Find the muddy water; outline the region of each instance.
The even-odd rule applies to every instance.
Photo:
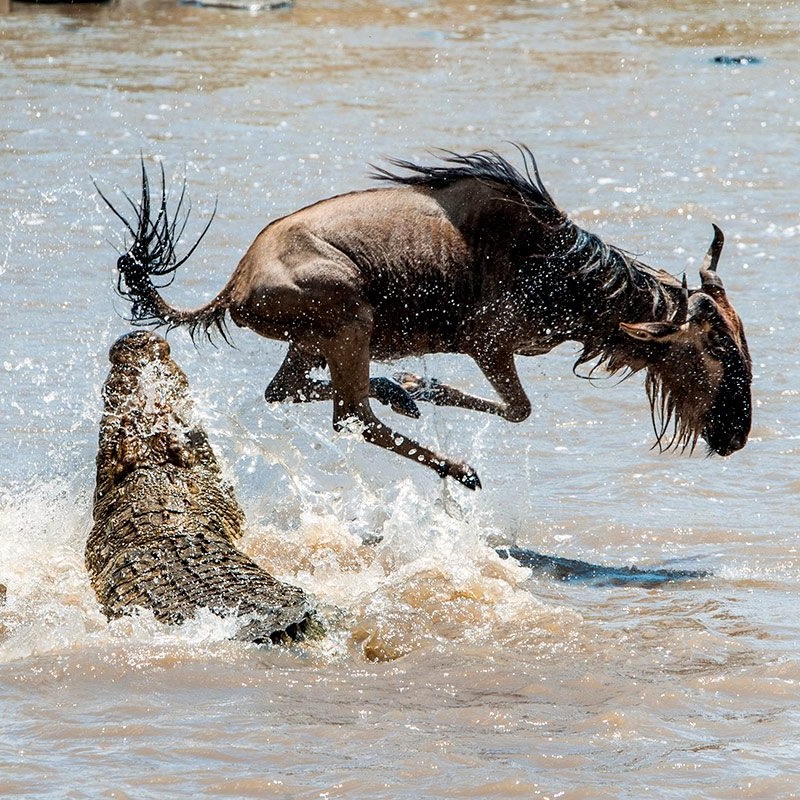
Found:
[[[11,797],[564,798],[796,797],[800,689],[797,532],[798,326],[797,273],[800,13],[795,3],[647,2],[300,2],[293,9],[257,14],[141,0],[102,6],[12,6],[0,20],[0,454],[0,580],[9,590],[0,618],[0,794]],[[728,235],[720,269],[748,331],[754,362],[755,423],[749,446],[729,459],[654,454],[642,381],[588,383],[572,377],[573,346],[519,364],[536,412],[519,426],[455,410],[427,408],[420,422],[401,420],[398,428],[476,465],[485,486],[476,496],[329,429],[329,407],[265,407],[260,397],[284,350],[238,330],[235,349],[193,346],[179,330],[170,339],[249,518],[245,549],[274,572],[315,594],[332,630],[325,643],[283,652],[230,643],[224,622],[206,617],[171,632],[145,616],[105,624],[90,589],[81,558],[90,520],[99,400],[109,344],[126,329],[126,305],[113,294],[115,250],[123,231],[97,201],[92,176],[108,193],[137,193],[138,158],[164,162],[170,183],[189,182],[195,234],[218,200],[212,231],[167,294],[177,304],[194,305],[214,294],[265,221],[329,194],[369,185],[366,166],[386,155],[421,159],[432,146],[467,151],[490,145],[513,157],[508,139],[528,143],[554,196],[581,224],[671,272],[695,274],[716,220]],[[655,589],[566,585],[499,560],[488,545],[510,543],[600,563],[704,569],[714,576]],[[485,393],[475,367],[461,358],[432,357],[402,365]],[[723,66],[710,61],[721,55],[758,55],[761,64]]]

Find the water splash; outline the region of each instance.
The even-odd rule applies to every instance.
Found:
[[[311,493],[309,476],[292,475],[282,504],[267,522],[250,508],[251,523],[240,546],[277,577],[293,582],[314,595],[332,631],[331,639],[320,650],[335,659],[352,652],[359,658],[389,660],[440,642],[489,640],[502,635],[503,626],[552,627],[564,613],[574,622],[576,614],[546,606],[522,586],[531,573],[512,561],[504,561],[485,544],[483,528],[474,520],[450,513],[442,497],[424,497],[410,479],[377,488],[355,477],[348,491],[358,500],[344,502],[341,493]],[[100,612],[84,568],[83,549],[91,523],[91,477],[87,469],[74,477],[19,485],[0,494],[0,576],[8,588],[8,600],[1,612],[0,662],[88,647],[161,649],[167,642],[179,652],[190,653],[228,640],[233,622],[204,613],[182,627],[165,628],[146,613],[108,623]],[[358,453],[363,445],[354,443],[351,450]]]

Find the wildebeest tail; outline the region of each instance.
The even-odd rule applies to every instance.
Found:
[[[184,184],[173,210],[169,211],[164,169],[161,164],[161,196],[156,214],[151,213],[150,181],[142,158],[142,193],[138,205],[125,193],[136,218],[132,223],[122,215],[94,183],[100,196],[115,215],[122,221],[134,241],[116,262],[119,274],[116,288],[119,295],[131,303],[131,323],[140,326],[166,326],[168,330],[180,326],[188,327],[193,340],[200,331],[210,339],[215,330],[230,344],[229,334],[226,327],[227,293],[226,288],[206,305],[194,310],[183,310],[172,307],[161,297],[160,290],[172,284],[176,271],[194,252],[210,227],[216,208],[194,244],[179,258],[177,254],[177,245],[187,225],[190,208]]]

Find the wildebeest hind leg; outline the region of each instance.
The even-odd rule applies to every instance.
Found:
[[[309,373],[315,369],[325,368],[326,363],[325,358],[320,354],[305,350],[294,343],[290,343],[287,354],[281,366],[265,390],[265,401],[270,402],[307,402],[332,399],[333,389],[331,381],[311,378]],[[382,404],[390,406],[394,411],[408,417],[418,418],[420,414],[415,402],[397,381],[386,377],[377,377],[369,379],[369,395],[379,400]]]
[[[330,381],[311,379],[309,373],[314,369],[325,367],[325,358],[320,354],[302,349],[294,343],[290,343],[288,351],[281,366],[265,390],[265,401],[270,402],[307,402],[332,398],[332,387]]]
[[[340,330],[337,337],[323,343],[322,348],[330,368],[333,387],[333,425],[336,430],[343,430],[353,421],[358,427],[358,431],[366,441],[384,448],[430,468],[442,477],[451,476],[470,489],[480,488],[481,484],[477,474],[469,465],[451,460],[390,429],[375,416],[369,404],[369,331],[362,323],[354,323]]]

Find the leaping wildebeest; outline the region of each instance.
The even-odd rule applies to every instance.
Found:
[[[365,440],[420,463],[473,489],[481,485],[474,468],[423,446],[386,426],[372,412],[370,396],[411,418],[420,415],[415,400],[492,413],[515,423],[528,418],[532,408],[515,368],[515,355],[537,356],[570,339],[583,345],[574,367],[591,362],[613,373],[645,371],[657,448],[692,448],[702,438],[711,452],[726,456],[745,445],[751,425],[751,364],[741,320],[729,300],[716,270],[724,239],[718,227],[700,270],[701,286],[695,289],[577,226],[551,199],[528,148],[519,147],[525,170],[520,171],[493,150],[464,155],[445,151],[439,164],[424,166],[396,159],[390,162],[397,173],[377,168],[373,175],[389,185],[330,197],[272,222],[257,235],[219,295],[196,311],[172,308],[159,293],[196,248],[201,238],[179,259],[175,246],[186,225],[185,187],[170,211],[162,166],[160,201],[151,202],[149,181],[143,161],[141,197],[131,223],[103,196],[134,240],[118,261],[118,292],[132,303],[132,323],[188,327],[193,335],[218,329],[227,340],[225,317],[268,338],[289,342],[286,357],[264,393],[267,401],[333,400],[333,428],[341,429],[354,419]],[[396,379],[370,378],[370,363],[432,353],[461,353],[474,358],[500,399],[484,399],[436,381],[401,372]],[[330,381],[311,377],[312,371],[328,365]]]

